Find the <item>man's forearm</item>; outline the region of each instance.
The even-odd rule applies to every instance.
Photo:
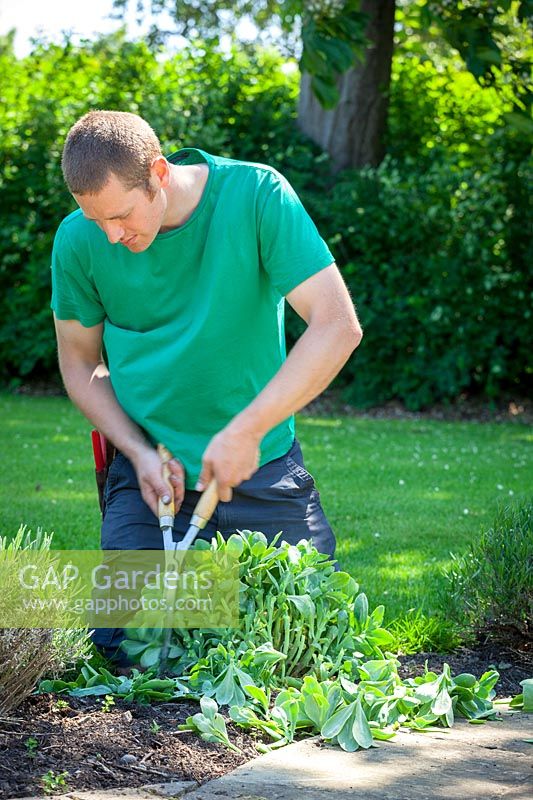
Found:
[[[362,334],[341,321],[324,325],[310,325],[296,343],[281,368],[249,406],[236,416],[230,425],[235,429],[255,433],[261,438],[279,423],[299,410],[321,393],[330,383],[344,365],[362,338]]]
[[[75,365],[60,364],[64,383],[70,398],[85,416],[122,452],[131,460],[135,460],[138,454],[149,445],[144,433],[127,415],[118,402],[110,382],[107,370],[102,363],[95,370],[89,365],[81,363]]]

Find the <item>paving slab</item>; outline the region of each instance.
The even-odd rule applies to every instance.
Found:
[[[139,788],[129,788],[102,790],[80,791],[72,791],[63,796],[62,800],[159,800],[159,798],[174,798],[174,800],[185,797],[191,790],[197,786],[196,781],[173,781],[169,782],[146,785]]]
[[[61,795],[55,795],[55,800],[159,800],[163,798],[173,798],[177,800],[184,797],[193,789],[197,787],[197,783],[193,781],[173,781],[163,783],[151,784],[134,788],[120,788],[80,791],[74,790]],[[20,798],[20,800],[44,800],[43,796],[35,797]]]
[[[379,743],[379,748],[349,753],[323,743],[317,737],[296,743],[258,758],[222,777],[209,782],[187,794],[186,800],[341,800],[474,800],[533,800],[533,746],[523,740],[533,737],[533,715],[511,714],[480,726],[459,721],[452,729],[431,733],[406,732],[398,734],[394,741]]]

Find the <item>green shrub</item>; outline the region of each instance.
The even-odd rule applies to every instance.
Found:
[[[481,534],[465,555],[453,557],[453,564],[445,574],[447,581],[447,591],[442,604],[468,628],[477,631],[488,629],[498,637],[512,629],[525,637],[531,637],[533,614],[533,500],[529,500],[508,507],[500,506],[492,527]]]
[[[404,49],[397,51],[393,62],[387,136],[387,153],[396,160],[408,158],[429,162],[446,154],[458,156],[462,167],[479,166],[481,162],[489,162],[493,151],[486,143],[501,125],[503,113],[513,110],[511,100],[504,101],[495,88],[482,88],[460,60],[442,56],[433,61],[424,54],[416,54]]]
[[[365,332],[364,341],[338,379],[350,402],[365,407],[397,398],[413,409],[457,398],[463,391],[491,399],[506,391],[527,394],[533,373],[528,366],[532,298],[527,276],[532,257],[528,225],[530,165],[527,143],[501,123],[507,107],[490,89],[482,89],[452,62],[436,66],[416,53],[395,56],[389,125],[389,156],[378,169],[348,170],[332,180],[328,157],[299,132],[295,124],[299,74],[285,72],[283,59],[273,51],[247,46],[222,54],[198,42],[167,58],[150,51],[144,42],[128,42],[117,33],[80,46],[39,44],[28,58],[17,60],[7,39],[0,40],[0,216],[0,382],[57,374],[55,340],[50,309],[50,255],[54,233],[61,218],[76,206],[63,185],[60,167],[61,146],[71,124],[83,113],[95,107],[134,111],[146,117],[159,134],[166,152],[191,144],[225,156],[266,162],[280,169],[291,180],[330,246],[353,294]],[[289,310],[287,317],[289,345],[304,330],[304,324]]]
[[[27,58],[16,60],[8,40],[0,40],[0,217],[0,381],[16,382],[27,376],[48,375],[57,371],[55,338],[50,307],[50,258],[54,234],[61,219],[76,207],[63,182],[60,165],[62,145],[70,126],[84,113],[95,108],[110,108],[138,113],[147,118],[158,133],[166,153],[190,144],[218,154],[279,164],[286,151],[298,150],[298,134],[293,142],[291,121],[296,112],[297,75],[287,76],[282,71],[283,60],[275,52],[254,49],[234,50],[227,55],[203,49],[200,44],[185,49],[171,58],[162,59],[142,42],[126,42],[122,34],[114,34],[80,46],[39,44]]]
[[[438,401],[455,399],[463,391],[495,398],[505,389],[527,391],[527,369],[531,322],[531,296],[528,287],[528,259],[525,245],[511,238],[516,210],[508,196],[510,167],[502,152],[495,152],[492,165],[482,170],[458,167],[451,158],[420,169],[414,159],[397,163],[388,158],[377,169],[346,171],[322,201],[319,220],[342,267],[366,334],[362,344],[343,371],[347,400],[364,407],[399,397],[410,409],[419,409]],[[526,168],[515,180],[525,192]]]
[[[387,158],[378,168],[343,172],[333,186],[318,169],[312,186],[303,185],[304,198],[322,233],[326,235],[349,286],[365,330],[363,342],[337,381],[347,386],[346,398],[361,408],[397,398],[414,410],[455,399],[463,392],[493,400],[504,392],[526,395],[532,387],[533,370],[528,368],[532,296],[529,265],[532,261],[530,211],[531,158],[528,138],[504,122],[513,105],[493,88],[480,88],[470,73],[442,53],[422,54],[400,49],[394,57],[388,123]],[[302,329],[289,317],[290,336],[296,336]]]
[[[20,705],[32,692],[41,678],[46,676],[56,677],[66,671],[83,658],[87,658],[92,647],[86,629],[56,630],[36,628],[1,628],[0,633],[0,714],[10,713]],[[34,535],[22,525],[16,536],[9,543],[6,537],[0,537],[0,563],[5,555],[9,555],[22,550],[48,551],[53,537],[39,530]],[[6,587],[2,586],[2,591],[6,591]]]

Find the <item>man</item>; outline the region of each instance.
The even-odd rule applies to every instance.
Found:
[[[155,133],[142,118],[125,112],[97,111],[84,115],[69,131],[61,161],[66,182],[80,208],[61,222],[55,240],[52,261],[52,297],[61,373],[69,396],[91,422],[114,443],[119,453],[111,468],[106,489],[102,542],[103,549],[155,549],[163,546],[156,516],[158,499],[168,494],[154,444],[162,441],[174,456],[170,464],[177,509],[175,535],[184,534],[200,491],[215,477],[221,501],[205,534],[220,530],[224,536],[239,528],[261,530],[270,538],[281,529],[288,542],[310,537],[320,551],[334,555],[335,540],[294,436],[294,414],[327,387],[363,336],[350,296],[328,249],[288,182],[268,166],[215,157],[195,148],[185,148],[165,159]],[[286,358],[283,319],[285,298],[308,325]],[[107,368],[101,356],[105,346]]]

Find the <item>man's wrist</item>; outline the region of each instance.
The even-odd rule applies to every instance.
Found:
[[[249,406],[241,412],[228,424],[227,428],[232,432],[240,436],[247,436],[255,440],[258,446],[270,428],[255,410]]]
[[[144,456],[149,452],[153,451],[154,449],[148,441],[140,438],[139,440],[129,441],[118,448],[128,459],[134,466],[141,461]]]

